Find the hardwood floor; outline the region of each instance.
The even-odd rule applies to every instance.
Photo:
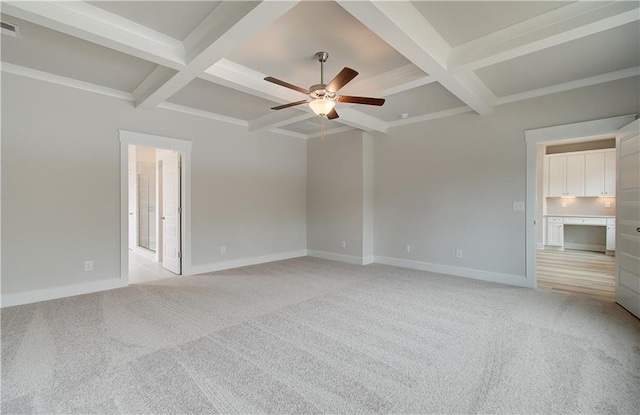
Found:
[[[564,292],[589,296],[610,301],[615,301],[615,257],[596,252],[568,250],[563,251],[543,250],[537,250],[537,281],[539,289]]]

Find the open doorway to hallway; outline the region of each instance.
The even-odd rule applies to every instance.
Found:
[[[182,211],[181,200],[182,154],[178,151],[146,146],[129,144],[128,149],[128,267],[129,283],[143,283],[182,274],[182,243],[181,220]]]

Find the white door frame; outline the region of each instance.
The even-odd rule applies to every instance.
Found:
[[[636,114],[628,115],[570,124],[561,125],[529,130],[525,130],[526,154],[526,199],[525,226],[526,272],[525,276],[529,287],[537,288],[536,273],[536,252],[537,248],[536,233],[536,221],[537,163],[537,145],[544,142],[583,138],[585,139],[614,138],[618,130],[636,119]]]
[[[120,147],[121,216],[121,273],[120,278],[128,285],[129,264],[128,243],[128,177],[129,145],[153,147],[178,151],[184,154],[181,183],[182,188],[181,197],[181,203],[183,208],[181,220],[182,234],[182,275],[190,275],[192,266],[191,259],[191,155],[192,145],[191,141],[119,129]]]

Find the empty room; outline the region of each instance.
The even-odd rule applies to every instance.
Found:
[[[640,414],[640,3],[636,1],[179,1],[0,1],[1,16],[1,414],[309,414],[549,413]]]

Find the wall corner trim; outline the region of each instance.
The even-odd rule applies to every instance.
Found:
[[[253,257],[235,259],[231,260],[200,265],[191,266],[187,273],[184,275],[192,275],[203,274],[230,269],[259,264],[307,256],[307,252],[306,248],[301,250],[291,251],[264,255]]]
[[[524,276],[472,269],[468,268],[446,265],[430,263],[426,262],[389,257],[375,256],[375,263],[399,267],[432,272],[440,274],[446,274],[461,277],[499,283],[516,286],[529,288],[533,288],[534,280],[527,280]]]
[[[127,286],[127,281],[120,278],[115,279],[99,280],[90,282],[40,289],[7,294],[3,294],[0,300],[2,308],[13,306],[33,303],[50,300],[86,294],[120,288]]]

